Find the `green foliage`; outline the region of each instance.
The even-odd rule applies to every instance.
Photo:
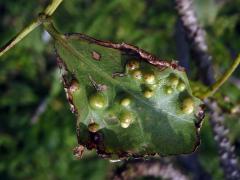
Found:
[[[59,58],[60,68],[66,69],[63,72],[63,77],[68,99],[72,107],[73,112],[77,113],[77,131],[79,143],[91,149],[96,148],[100,154],[108,155],[115,154],[119,156],[141,156],[154,154],[165,155],[188,153],[194,151],[199,141],[197,128],[195,124],[199,124],[201,120],[195,115],[201,111],[200,107],[201,101],[193,96],[185,72],[176,68],[167,66],[157,67],[146,61],[151,61],[148,59],[140,59],[140,53],[131,51],[127,47],[124,52],[123,47],[112,49],[119,45],[94,40],[89,37],[79,34],[68,35],[63,38],[60,34],[52,33]],[[124,102],[127,98],[129,102]]]
[[[72,154],[72,149],[77,145],[74,116],[69,112],[69,106],[59,80],[53,76],[56,66],[55,58],[48,43],[42,40],[43,30],[37,29],[13,49],[1,58],[0,81],[0,179],[105,179],[111,165],[105,160],[101,160],[91,153],[86,153],[83,160],[79,161],[75,160]],[[53,16],[54,20],[63,32],[82,32],[98,38],[119,42],[124,41],[138,46],[165,59],[176,59],[176,47],[174,35],[177,16],[173,7],[172,1],[166,0],[142,1],[130,0],[126,1],[118,0],[99,0],[95,1],[77,0],[65,0]],[[220,8],[217,15],[208,23],[208,18],[204,18],[207,22],[202,21],[206,27],[216,72],[220,74],[231,64],[230,57],[234,57],[240,48],[239,37],[239,17],[240,7],[239,0],[233,0]],[[1,37],[0,42],[1,46],[12,37],[25,25],[42,10],[47,1],[0,0],[1,17],[0,26]],[[201,133],[202,142],[198,154],[204,170],[210,173],[213,179],[219,179],[223,176],[219,167],[217,154],[210,130],[207,125]],[[235,84],[230,82],[218,92],[224,95],[230,95],[230,100],[222,102],[225,106],[234,99],[234,103],[239,104],[240,91]],[[230,128],[231,141],[238,145],[238,130],[240,126],[237,115],[233,114],[227,123]],[[51,96],[47,107],[36,123],[32,125],[31,120],[41,102]],[[192,65],[188,77],[192,80],[196,79],[193,72],[197,69]],[[57,83],[61,88],[55,94],[48,91]],[[199,5],[198,14],[203,17],[207,14]],[[239,78],[239,71],[235,73],[235,77]],[[239,155],[239,146],[236,147]],[[23,99],[26,95],[27,100]]]

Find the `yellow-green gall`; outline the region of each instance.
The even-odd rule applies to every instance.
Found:
[[[106,107],[108,102],[107,103],[107,99],[103,94],[99,93],[95,93],[97,94],[92,94],[94,95],[90,96],[89,101],[90,106],[95,109],[102,109]]]
[[[127,69],[130,70],[135,70],[139,68],[140,67],[140,63],[136,60],[130,60],[126,65]]]
[[[128,128],[130,124],[131,123],[120,123],[122,128]]]
[[[169,80],[170,83],[172,87],[176,87],[178,85],[179,81],[178,77],[177,77],[174,75],[170,75]]]
[[[142,79],[142,72],[139,70],[134,70],[132,73],[132,75],[135,79],[140,80]]]
[[[144,73],[143,77],[145,82],[145,83],[150,84],[154,84],[155,80],[155,77],[153,73]]]
[[[191,98],[187,98],[183,100],[182,107],[182,111],[187,114],[191,114],[194,110],[194,102]]]
[[[131,102],[131,99],[129,98],[123,98],[120,102],[121,105],[125,107],[129,106]]]
[[[129,126],[133,120],[133,114],[132,116],[131,112],[125,112],[123,113],[122,113],[119,120],[120,120],[120,124],[122,128],[126,128],[129,127]]]
[[[151,98],[154,94],[155,93],[151,90],[145,90],[143,93],[145,98]]]
[[[186,84],[185,86],[184,82],[180,81],[182,82],[179,82],[178,86],[177,84],[177,90],[181,92],[185,90],[186,88]]]
[[[95,123],[90,123],[88,126],[88,130],[93,133],[97,132],[98,131],[100,126],[98,125],[100,124],[98,124],[94,122]]]
[[[168,86],[165,88],[165,90],[166,94],[170,94],[169,95],[173,93],[173,88]]]
[[[152,90],[153,90],[157,88],[159,86],[156,84],[151,84],[153,85],[147,86]]]

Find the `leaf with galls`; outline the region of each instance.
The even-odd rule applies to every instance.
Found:
[[[77,135],[79,145],[83,146],[89,149],[96,149],[98,153],[104,157],[114,157],[119,156],[119,158],[144,156],[158,154],[163,156],[190,153],[194,151],[199,143],[199,129],[203,112],[201,106],[202,102],[197,98],[192,95],[191,89],[184,69],[175,62],[169,62],[160,60],[147,52],[136,47],[126,44],[115,44],[110,42],[100,41],[85,35],[79,34],[70,34],[55,38],[55,45],[57,52],[59,66],[63,69],[62,74],[65,89],[72,111],[76,114],[77,120]]]

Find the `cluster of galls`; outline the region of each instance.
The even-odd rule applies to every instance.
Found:
[[[148,99],[153,98],[157,89],[161,82],[161,81],[157,79],[153,71],[145,71],[141,70],[139,61],[135,60],[130,60],[126,65],[126,74],[133,78],[136,81],[144,85],[142,92],[144,97]],[[118,119],[122,128],[128,128],[133,121],[134,121],[135,117],[131,111],[129,111],[132,100],[130,97],[126,96],[119,100],[120,105],[126,110],[119,115]],[[170,74],[167,78],[167,82],[164,88],[166,95],[171,95],[175,91],[182,92],[187,88],[184,82],[174,74]],[[108,106],[108,99],[106,95],[102,92],[97,92],[89,97],[89,103],[91,107],[95,110],[105,110]],[[190,97],[186,97],[182,102],[181,109],[183,113],[188,114],[193,113],[194,109],[194,100]],[[99,128],[100,128],[98,124],[94,122],[89,124],[88,128],[90,132],[97,132]]]
[[[96,93],[91,95],[89,98],[89,103],[91,108],[95,110],[103,110],[107,108],[108,106],[108,100],[106,95],[102,92],[96,92]],[[126,110],[119,115],[118,119],[122,128],[127,128],[133,122],[134,118],[133,114],[130,111]],[[119,104],[127,109],[128,109],[131,103],[131,99],[127,97],[125,97],[120,100]],[[100,127],[97,123],[93,122],[95,123],[90,123],[88,126],[88,130],[93,133],[97,132]]]
[[[138,61],[136,60],[131,60],[126,64],[127,71],[132,77],[139,81],[143,82],[146,86],[148,88],[144,88],[143,95],[145,98],[149,98],[153,97],[155,93],[154,91],[160,82],[157,82],[154,72],[142,72],[140,69],[140,65]],[[171,94],[176,90],[180,92],[183,92],[186,88],[186,86],[184,82],[175,75],[174,74],[170,74],[167,81],[168,81],[166,86],[165,87],[165,91],[166,95],[170,95]],[[183,112],[187,114],[191,114],[194,110],[194,102],[191,97],[188,97],[183,100],[181,108]]]
[[[176,76],[172,74],[168,77],[169,82],[169,86],[168,87],[167,85],[165,90],[167,94],[171,94],[175,91],[174,90],[180,91],[178,92],[183,92],[186,88],[186,87],[185,83]],[[191,114],[194,110],[194,102],[191,97],[186,97],[188,98],[185,98],[182,102],[181,110],[186,114]]]
[[[119,102],[122,107],[126,109],[120,114],[118,118],[120,124],[122,128],[126,128],[134,121],[134,117],[132,113],[128,110],[127,109],[129,109],[131,103],[131,99],[128,97],[123,97]],[[89,103],[92,109],[93,108],[95,110],[103,110],[107,108],[108,106],[108,100],[106,96],[106,95],[101,92],[97,92],[89,97]],[[100,128],[98,124],[94,122],[95,123],[90,123],[88,126],[89,131],[92,132],[98,132],[96,131]]]
[[[136,80],[145,84],[146,84],[146,88],[144,88],[143,92],[143,96],[146,98],[151,98],[154,94],[154,90],[156,87],[157,86],[155,82],[156,82],[156,78],[153,72],[143,72],[139,69],[140,67],[140,66],[139,62],[135,60],[130,60],[126,65],[126,69],[127,73],[131,76]]]

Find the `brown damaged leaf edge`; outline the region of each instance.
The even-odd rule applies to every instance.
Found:
[[[194,148],[192,152],[194,152],[199,146],[201,142],[200,135],[200,131],[202,126],[203,120],[205,116],[205,109],[206,107],[203,103],[201,106],[200,104],[198,111],[195,115],[198,121],[196,123],[195,121],[196,132],[197,140]]]
[[[109,41],[106,41],[98,40],[89,36],[79,33],[67,33],[66,35],[65,33],[65,38],[69,40],[69,39],[76,40],[84,40],[89,42],[90,43],[99,45],[104,47],[111,48],[119,50],[124,53],[133,55],[137,56],[141,59],[142,59],[155,66],[161,68],[159,69],[166,68],[171,68],[176,69],[180,71],[184,71],[184,68],[178,65],[177,61],[173,61],[169,62],[164,60],[162,60],[149,53],[144,50],[132,45],[124,43],[113,43]]]
[[[178,65],[176,61],[169,62],[158,58],[147,52],[135,46],[124,43],[114,43],[107,41],[102,41],[80,33],[69,33],[64,35],[66,39],[80,40],[83,40],[93,44],[96,44],[104,47],[116,49],[124,53],[129,55],[133,55],[157,67],[161,70],[165,68],[171,68],[176,69],[180,71],[184,71],[184,68]],[[70,73],[67,68],[64,62],[60,57],[55,48],[55,52],[57,56],[57,63],[59,67],[63,71],[62,75],[62,79],[68,102],[69,102],[71,111],[77,116],[78,114],[77,109],[74,104],[73,101],[70,89],[76,80],[73,74],[68,74]],[[79,146],[83,146],[90,150],[95,149],[100,157],[105,158],[110,158],[112,154],[106,152],[104,147],[103,140],[103,134],[98,132],[93,133],[89,131],[90,141],[83,145],[79,136],[79,132],[82,130],[78,127],[76,129],[78,142]],[[198,121],[195,122],[196,132],[196,142],[191,151],[183,154],[187,154],[195,151],[200,144],[200,131],[201,127],[205,114],[205,106],[201,105],[198,110],[198,111],[195,115]],[[142,158],[150,156],[153,156],[157,154],[160,156],[162,155],[157,153],[147,154],[134,154],[130,152],[119,152],[114,153],[120,158],[132,157],[133,158]],[[101,56],[100,56],[94,51],[92,55],[95,60],[100,60]],[[74,151],[74,155],[82,157],[83,149],[82,148],[80,152],[81,153]],[[173,155],[179,155],[177,154],[170,154]]]

